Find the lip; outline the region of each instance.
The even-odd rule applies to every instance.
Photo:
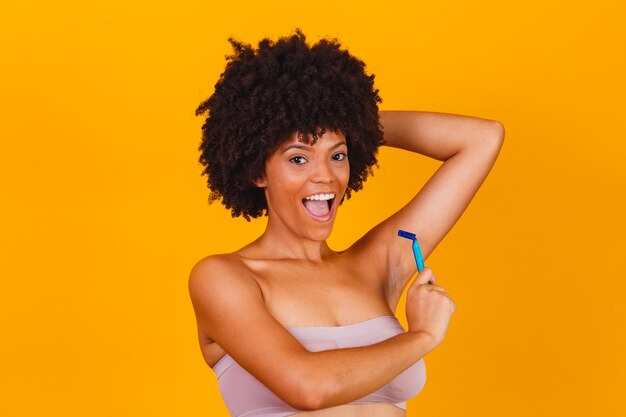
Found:
[[[327,222],[333,218],[335,212],[336,206],[337,194],[334,195],[336,196],[332,199],[332,203],[329,212],[326,216],[316,216],[309,212],[302,201],[301,202],[302,207],[303,209],[310,218],[317,222],[323,223]]]

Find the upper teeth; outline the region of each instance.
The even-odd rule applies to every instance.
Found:
[[[327,194],[317,194],[309,196],[304,199],[308,200],[327,200],[331,199],[335,197],[335,195],[334,193],[331,193]]]

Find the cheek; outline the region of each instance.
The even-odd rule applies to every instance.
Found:
[[[344,188],[347,187],[350,177],[350,167],[349,165],[344,169],[342,170],[341,179]]]
[[[274,179],[268,188],[270,196],[275,205],[282,206],[288,206],[294,198],[294,195],[298,196],[298,182],[294,180],[293,176],[285,175]]]

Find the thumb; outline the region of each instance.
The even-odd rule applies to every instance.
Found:
[[[418,275],[416,280],[415,281],[416,284],[429,284],[429,281],[433,280],[434,276],[434,274],[430,268],[425,267]]]

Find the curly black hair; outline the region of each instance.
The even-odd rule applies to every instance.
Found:
[[[365,74],[365,63],[344,50],[336,39],[322,39],[312,46],[307,45],[305,36],[299,28],[289,37],[283,37],[274,42],[266,38],[259,41],[257,51],[251,45],[229,38],[235,54],[225,56],[228,62],[215,87],[214,93],[197,107],[196,116],[209,112],[202,127],[201,155],[199,161],[205,168],[202,174],[207,174],[210,191],[209,204],[221,198],[224,205],[232,210],[232,217],[242,216],[247,220],[268,214],[264,191],[253,183],[263,172],[266,159],[286,140],[297,132],[298,141],[313,145],[326,130],[343,133],[347,141],[350,169],[350,176],[345,196],[349,199],[352,191],[359,191],[368,176],[373,174],[372,166],[378,166],[376,156],[380,145],[384,144],[382,127],[379,120],[378,105],[382,101],[373,85],[375,76]]]

